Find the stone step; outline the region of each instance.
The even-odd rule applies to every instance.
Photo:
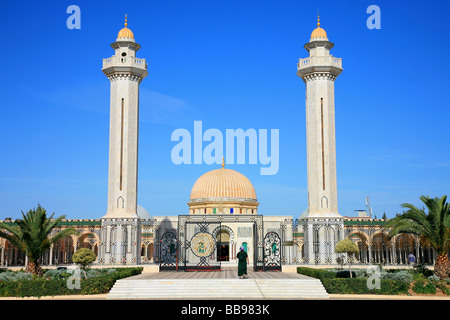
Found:
[[[107,296],[107,299],[220,299],[328,299],[329,297],[320,281],[316,279],[154,279],[132,280],[123,279],[117,281]]]

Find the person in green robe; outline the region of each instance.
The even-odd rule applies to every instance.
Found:
[[[244,279],[244,276],[247,275],[247,268],[248,260],[248,256],[243,247],[241,245],[240,250],[237,255],[238,263],[238,275],[240,279]]]

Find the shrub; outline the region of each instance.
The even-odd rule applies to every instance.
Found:
[[[359,248],[358,247],[354,242],[347,238],[338,242],[335,247],[335,252],[338,253],[343,253],[347,254],[348,261],[349,263],[349,268],[351,272],[351,266],[353,262],[354,258],[354,255],[359,252]],[[352,278],[353,273],[349,273],[350,278]]]
[[[414,282],[412,289],[415,293],[422,294],[436,294],[437,290],[436,289],[436,285],[433,283],[427,280],[423,279],[419,279]]]
[[[32,275],[31,273],[26,273],[22,271],[15,272],[9,270],[2,273],[0,273],[0,281],[10,281],[27,280],[31,280],[33,276]]]
[[[450,295],[450,288],[449,288],[446,286],[446,282],[445,281],[441,281],[436,284],[436,285],[444,294],[449,295]]]
[[[418,274],[422,274],[423,276],[428,277],[434,274],[433,273],[433,272],[427,268],[424,264],[416,264],[414,267],[414,271]]]
[[[87,248],[83,248],[79,249],[74,253],[72,257],[72,261],[80,266],[83,270],[87,268],[94,260],[95,262],[96,257],[95,253],[91,250]]]
[[[405,270],[398,270],[400,271],[392,272],[382,272],[381,275],[381,279],[388,279],[400,281],[410,284],[412,282],[413,278],[412,274],[409,271]]]
[[[331,294],[390,294],[394,295],[407,293],[409,288],[409,282],[396,279],[380,279],[380,289],[369,289],[367,285],[367,278],[349,278],[349,272],[347,271],[346,278],[338,278],[336,277],[339,272],[328,270],[315,269],[306,267],[297,267],[297,273],[320,279],[327,292]],[[360,268],[357,272],[358,276],[361,276],[365,275],[365,270]],[[399,277],[406,276],[404,273],[397,276]],[[382,272],[387,275],[389,273]]]
[[[435,284],[439,282],[440,281],[440,277],[436,275],[432,274],[434,275],[429,276],[428,279],[431,282],[435,283]]]
[[[297,267],[297,273],[305,275],[311,277],[316,278],[321,280],[325,278],[335,278],[335,272],[324,270],[311,268],[305,267]]]
[[[70,275],[66,270],[50,269],[45,271],[44,272],[43,276],[44,278],[59,279],[67,279]]]
[[[69,289],[67,285],[67,279],[48,279],[44,277],[27,279],[22,279],[14,281],[0,281],[0,296],[6,297],[9,296],[23,297],[30,296],[34,296],[38,297],[45,296],[83,294],[96,294],[107,293],[118,279],[140,274],[144,268],[141,267],[134,267],[130,268],[125,268],[109,269],[114,271],[101,271],[95,270],[101,275],[93,278],[80,280],[80,289]]]
[[[348,278],[338,278],[332,279],[326,278],[321,281],[327,292],[331,294],[381,294],[392,295],[403,294],[408,292],[409,286],[407,283],[400,281],[384,279],[380,280],[380,289],[370,289],[367,285],[367,279],[358,278],[354,279]]]

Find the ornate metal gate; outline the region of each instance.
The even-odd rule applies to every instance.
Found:
[[[176,235],[172,232],[165,232],[162,236],[160,240],[159,248],[160,252],[159,254],[160,260],[160,271],[175,270],[177,269],[177,250],[178,252],[177,244],[177,240]]]
[[[179,245],[177,236],[178,232],[176,226],[177,225],[173,226],[171,222],[167,220],[163,220],[158,226],[156,230],[156,237],[157,241],[155,244],[157,247],[157,257],[159,264],[159,271],[171,271],[178,270],[179,250]]]
[[[282,248],[281,243],[281,239],[277,232],[271,231],[266,234],[264,238],[264,271],[281,271],[281,252]]]
[[[182,238],[180,245],[180,251],[182,263],[180,264],[180,268],[186,271],[220,271],[221,267],[221,261],[217,258],[218,249],[218,245],[221,241],[220,237],[221,223],[220,221],[193,221],[188,221],[191,219],[181,219],[178,225],[183,226],[180,235]]]
[[[282,252],[284,244],[282,240],[282,235],[283,227],[281,221],[264,221],[264,233],[265,231],[263,242],[263,271],[282,271]]]

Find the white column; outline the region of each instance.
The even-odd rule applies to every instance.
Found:
[[[50,251],[49,264],[51,267],[53,260],[52,262],[53,258],[53,243],[50,247]]]

